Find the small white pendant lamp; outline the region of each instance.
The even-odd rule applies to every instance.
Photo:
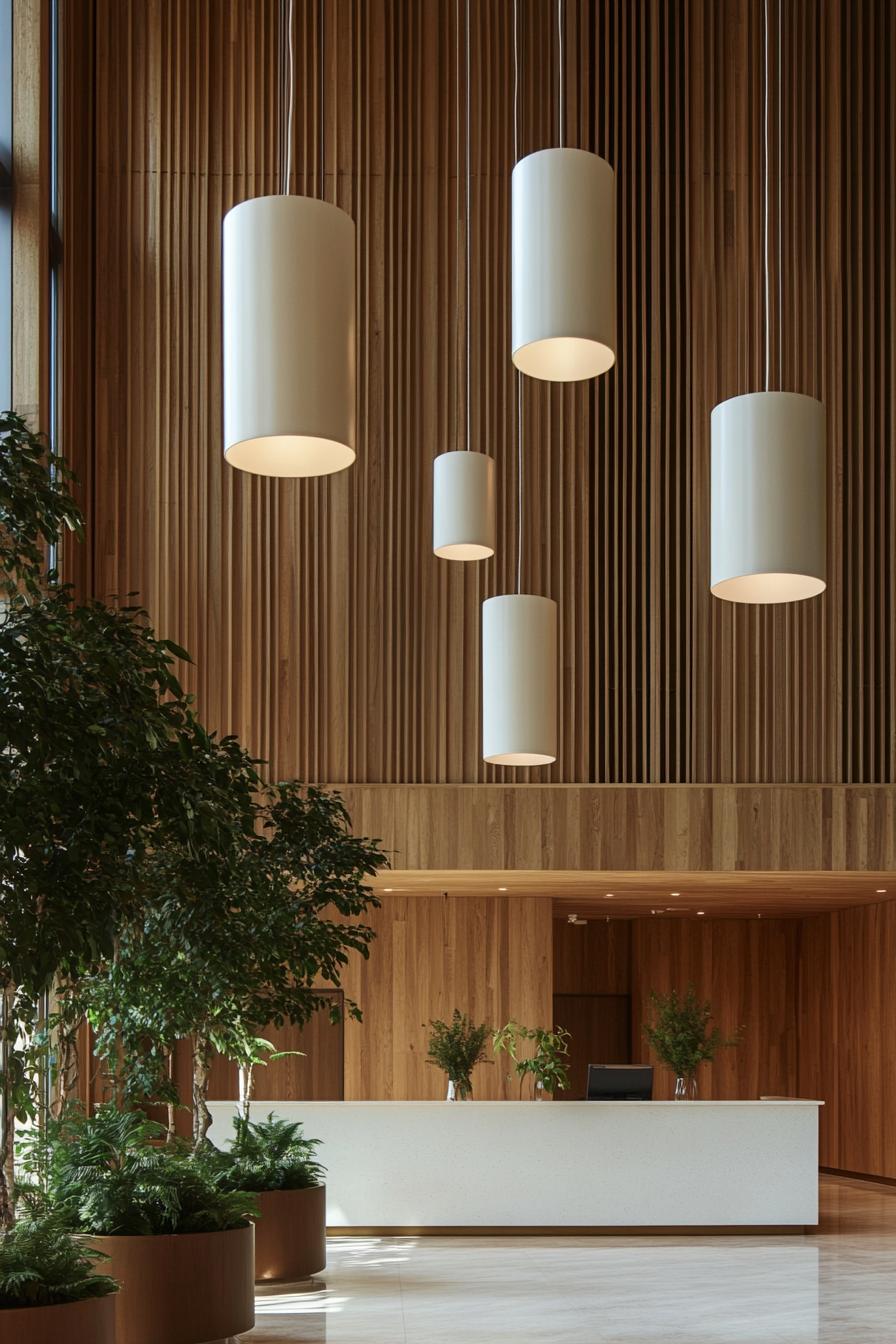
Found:
[[[278,477],[322,476],[342,470],[355,460],[355,225],[348,214],[325,200],[290,195],[294,82],[293,55],[293,2],[288,11],[288,54],[289,86],[283,194],[248,200],[228,211],[223,226],[224,453],[230,465],[250,473]]]
[[[826,586],[826,470],[825,411],[821,402],[812,397],[770,389],[769,288],[769,216],[768,0],[765,4],[765,176],[764,187],[765,277],[765,390],[734,397],[714,407],[711,418],[711,592],[726,601],[763,604],[799,601],[820,594]],[[780,75],[778,71],[779,170],[780,174]],[[779,216],[778,249],[780,259],[781,241]]]
[[[563,0],[558,0],[559,94],[559,147],[538,151],[517,162],[512,175],[512,360],[525,375],[548,381],[576,381],[594,377],[608,371],[615,362],[616,334],[616,226],[615,177],[609,163],[590,152],[564,147],[563,36]]]
[[[465,314],[466,332],[466,449],[444,452],[433,460],[433,552],[440,558],[453,561],[476,561],[494,555],[496,540],[496,511],[495,460],[484,453],[471,451],[470,303],[471,249],[470,208],[471,176],[470,79],[470,14],[467,0],[466,11],[466,183],[465,210],[466,292]],[[458,112],[457,135],[457,181],[460,181],[460,1],[457,0],[457,100]]]
[[[523,517],[523,434],[522,377],[516,373],[517,487],[517,593],[486,599],[482,609],[482,668],[483,759],[488,763],[514,767],[547,765],[557,759],[557,604],[551,599],[521,592]],[[514,139],[516,143],[518,116],[518,57],[517,52],[518,0],[514,0]]]

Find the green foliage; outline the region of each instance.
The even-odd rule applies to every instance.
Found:
[[[120,1075],[120,1094],[126,1102],[175,1099],[167,1073],[167,1058],[177,1039],[194,1039],[194,1138],[201,1143],[208,1121],[204,1098],[211,1047],[248,1068],[259,1061],[259,1025],[304,1024],[329,1001],[320,992],[321,982],[336,986],[352,951],[366,957],[373,930],[356,919],[378,900],[365,883],[386,861],[378,843],[351,835],[348,815],[339,794],[286,782],[263,792],[255,806],[255,825],[218,865],[216,884],[195,885],[180,846],[160,847],[144,861],[154,898],[121,926],[115,954],[82,980],[77,993],[96,1031],[96,1049]],[[347,1014],[359,1019],[358,1006],[348,1000]]]
[[[58,1215],[47,1215],[32,1219],[24,1219],[0,1237],[0,1309],[9,1309],[58,1305],[104,1296],[119,1290],[116,1280],[96,1272],[96,1263],[102,1256],[71,1236]]]
[[[197,1156],[200,1163],[207,1164],[226,1188],[257,1192],[302,1189],[323,1184],[325,1169],[314,1157],[320,1141],[303,1138],[301,1123],[278,1119],[271,1112],[266,1121],[253,1123],[241,1117],[234,1117],[234,1137],[228,1149],[222,1151],[205,1144]]]
[[[41,594],[47,547],[56,541],[63,525],[82,536],[82,517],[70,493],[71,474],[62,458],[52,453],[44,436],[32,432],[24,420],[12,411],[0,412],[0,593],[9,598],[21,592],[32,598]]]
[[[89,1118],[72,1108],[58,1121],[48,1121],[45,1133],[30,1140],[23,1167],[34,1179],[34,1185],[22,1195],[26,1205],[53,1207],[72,1230],[93,1235],[143,1235],[222,1231],[242,1226],[257,1211],[249,1193],[229,1187],[208,1167],[194,1160],[189,1147],[181,1143],[160,1146],[165,1129],[138,1112],[121,1111],[106,1103]]]
[[[506,1052],[514,1062],[514,1070],[520,1080],[520,1091],[526,1077],[531,1076],[535,1088],[552,1094],[568,1088],[570,1081],[565,1061],[568,1056],[569,1032],[558,1026],[552,1031],[540,1028],[528,1028],[512,1020],[493,1034],[492,1043],[495,1053]],[[533,1043],[535,1049],[531,1055],[519,1054],[524,1041]]]
[[[665,995],[652,992],[650,997],[652,1021],[643,1026],[645,1038],[662,1063],[674,1071],[677,1077],[692,1078],[701,1062],[712,1062],[719,1049],[737,1045],[742,1038],[743,1028],[726,1038],[718,1027],[709,1028],[712,1012],[710,1003],[698,1000],[694,985],[690,984],[682,998],[675,989]]]
[[[61,981],[63,997],[76,985],[85,967],[114,953],[116,931],[152,900],[153,857],[159,849],[178,852],[180,883],[189,883],[198,899],[216,886],[221,863],[255,822],[254,794],[260,783],[252,761],[233,738],[219,740],[200,725],[172,669],[184,650],[154,634],[142,609],[75,601],[72,592],[43,570],[45,545],[57,541],[63,524],[80,531],[80,517],[70,493],[68,469],[17,417],[5,413],[0,418],[0,586],[5,597],[0,618],[0,960],[8,1064],[1,1081],[6,1115],[30,1119],[36,1107],[36,1067],[43,1047],[35,1032],[39,995]],[[5,1181],[9,1126],[0,1137],[0,1222],[12,1218]],[[58,1020],[73,1018],[64,1003]]]
[[[471,1073],[474,1067],[485,1060],[484,1046],[491,1033],[491,1028],[483,1024],[476,1026],[472,1020],[455,1008],[450,1024],[440,1020],[430,1020],[431,1033],[429,1038],[427,1062],[443,1070],[455,1087],[457,1096],[463,1100],[472,1095]]]

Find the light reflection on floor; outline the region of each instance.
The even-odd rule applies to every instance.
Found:
[[[550,1341],[556,1344],[755,1344],[896,1344],[896,1189],[825,1178],[822,1188],[823,1224],[817,1237],[655,1238],[336,1238],[329,1242],[327,1271],[304,1285],[266,1285],[258,1291],[256,1329],[241,1338],[248,1344],[509,1344]]]

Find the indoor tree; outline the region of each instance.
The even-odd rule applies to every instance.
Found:
[[[304,1025],[322,1007],[337,1012],[321,989],[338,988],[343,968],[352,952],[367,957],[374,930],[357,920],[378,901],[366,882],[386,861],[377,842],[352,835],[347,811],[339,794],[289,781],[263,790],[256,802],[256,826],[217,868],[217,883],[196,893],[179,847],[160,848],[145,860],[152,873],[154,899],[122,924],[115,951],[79,986],[79,1002],[95,1027],[95,1049],[107,1062],[123,1102],[164,1101],[169,1105],[169,1133],[173,1133],[173,1107],[179,1099],[171,1077],[170,1060],[178,1040],[190,1040],[192,1059],[193,1145],[202,1146],[210,1124],[207,1096],[214,1050],[238,1062],[244,1116],[253,1092],[254,1069],[266,1044],[258,1033],[267,1025]],[[348,1000],[345,1010],[353,1018],[361,1017],[357,1004]]]
[[[66,465],[17,415],[0,414],[0,718],[0,1016],[2,1126],[0,1130],[0,1224],[10,1225],[14,1121],[34,1115],[41,1047],[46,1046],[44,999],[57,986],[64,1002],[54,1019],[63,1030],[58,1046],[63,1084],[70,1074],[73,1014],[65,1009],[66,992],[78,984],[85,967],[114,953],[117,929],[136,918],[146,899],[147,855],[175,846],[199,893],[215,888],[217,859],[238,848],[254,821],[255,768],[234,739],[219,741],[201,726],[173,671],[174,658],[186,656],[173,642],[157,638],[141,608],[78,600],[45,562],[49,546],[58,546],[61,527],[83,530]]]

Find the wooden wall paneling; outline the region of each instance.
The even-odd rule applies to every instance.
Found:
[[[343,1043],[345,1022],[331,1023],[327,1009],[320,1009],[304,1029],[286,1025],[282,1029],[270,1026],[261,1029],[260,1035],[271,1042],[277,1051],[298,1052],[256,1069],[256,1118],[267,1103],[282,1100],[342,1100],[344,1093]],[[237,1066],[216,1055],[211,1072],[209,1094],[211,1100],[233,1100],[239,1095]]]
[[[353,958],[342,981],[346,993],[358,1002],[365,1018],[362,1024],[345,1023],[345,1099],[438,1099],[444,1096],[444,1077],[426,1061],[429,1019],[449,1019],[454,1007],[495,1028],[513,1017],[528,1025],[547,1025],[551,1019],[551,908],[549,897],[494,899],[438,896],[412,897],[385,894],[382,907],[368,919],[378,933],[368,962]],[[514,1095],[503,1064],[480,1064],[474,1075],[474,1094],[483,1100]]]
[[[594,994],[613,995],[627,995],[631,988],[631,926],[630,921],[591,919],[584,925],[573,926],[565,919],[553,918],[553,996]]]
[[[509,784],[457,786],[346,786],[341,789],[357,832],[382,838],[396,869],[561,869],[620,872],[761,871],[896,872],[896,786],[676,786],[628,787],[526,786]]]
[[[641,1029],[650,1012],[649,992],[685,991],[692,982],[698,994],[712,1003],[715,1023],[727,1034],[742,1026],[746,1030],[739,1046],[721,1051],[712,1065],[702,1066],[699,1083],[701,1097],[717,1099],[756,1098],[761,1094],[798,1095],[797,1022],[797,986],[800,924],[794,920],[752,920],[678,921],[657,917],[634,922],[632,932],[632,1045],[634,1061],[652,1059]],[[666,1068],[657,1068],[655,1096],[671,1097],[675,1081]]]
[[[761,9],[747,0],[631,4],[566,0],[566,139],[607,155],[618,173],[618,364],[606,377],[579,388],[524,384],[524,585],[559,600],[561,637],[560,757],[550,769],[511,775],[479,760],[479,607],[483,597],[512,588],[516,558],[514,383],[509,356],[509,177],[513,159],[511,4],[473,5],[471,312],[466,315],[457,240],[455,9],[449,1],[332,0],[298,9],[295,188],[337,200],[358,222],[360,456],[354,468],[327,481],[267,482],[230,470],[221,457],[220,222],[229,205],[278,186],[278,2],[199,7],[186,0],[71,0],[61,11],[64,98],[64,444],[84,484],[91,522],[88,550],[68,571],[96,594],[139,592],[159,627],[195,654],[184,675],[209,726],[238,733],[275,775],[327,782],[888,783],[896,777],[893,547],[896,495],[892,454],[896,264],[890,244],[896,199],[883,157],[896,129],[896,21],[889,5],[801,0],[781,6],[783,126],[780,161],[783,249],[772,265],[773,380],[825,399],[829,442],[829,591],[818,601],[763,612],[717,602],[707,593],[709,416],[716,401],[760,384],[763,368],[761,169]],[[473,353],[470,410],[474,446],[494,453],[499,466],[500,547],[495,559],[479,566],[448,566],[430,555],[431,457],[461,442],[467,402],[456,350],[468,319]],[[520,7],[520,152],[556,143],[555,4],[534,0]]]
[[[887,902],[804,921],[800,979],[800,1041],[799,1082],[801,1094],[817,1096],[825,1102],[822,1124],[821,1163],[839,1170],[896,1178],[896,1147],[891,1119],[896,1098],[894,1085],[896,1014],[893,1004],[891,968],[896,950],[896,910]]]
[[[12,315],[11,382],[12,406],[35,430],[50,431],[50,217],[50,9],[45,0],[17,0],[12,11],[12,265],[11,310]]]
[[[571,1086],[566,1091],[556,1094],[558,1100],[581,1100],[586,1096],[588,1064],[623,1064],[631,1062],[631,1000],[629,995],[589,994],[554,994],[554,1022],[570,1032],[568,1068]]]

